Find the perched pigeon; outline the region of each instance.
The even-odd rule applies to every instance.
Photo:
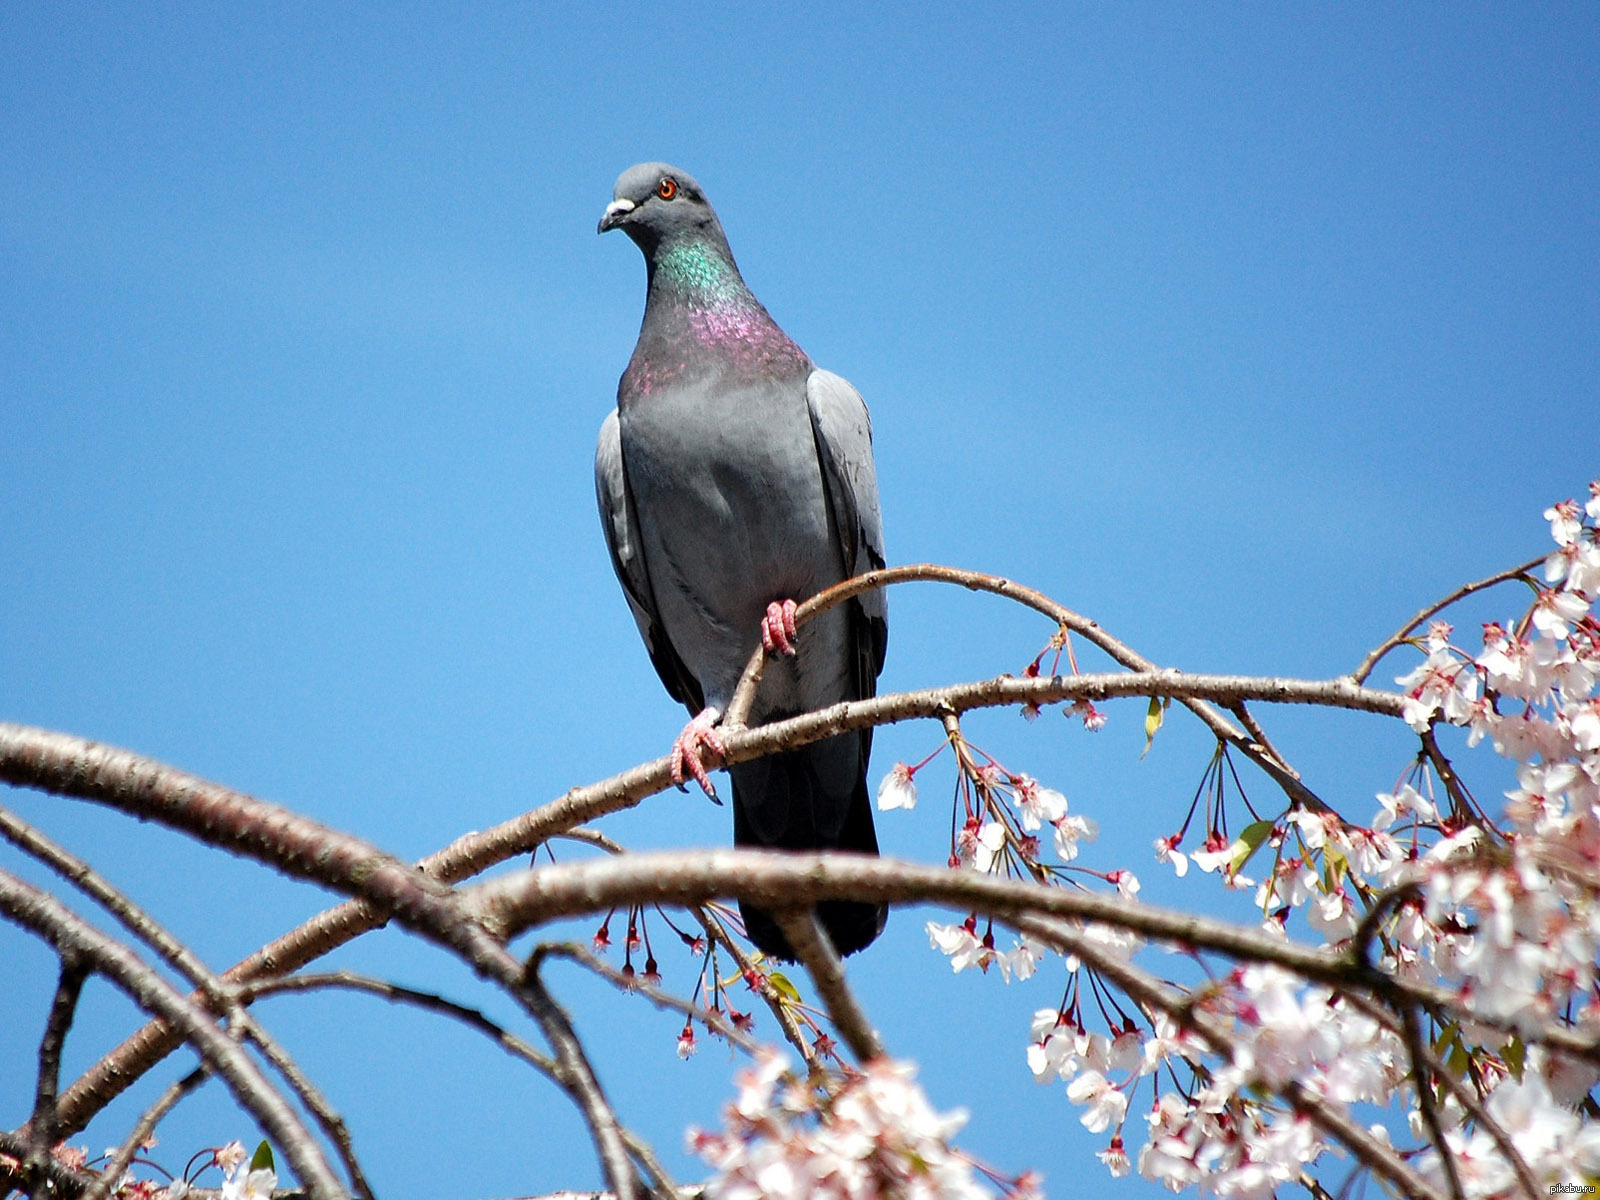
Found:
[[[596,460],[597,496],[612,561],[656,670],[669,691],[694,717],[673,745],[674,779],[682,785],[685,770],[715,797],[700,755],[723,748],[715,728],[757,643],[773,650],[751,716],[752,726],[874,693],[888,640],[884,594],[871,592],[820,615],[796,637],[794,602],[885,563],[869,416],[860,396],[846,380],[817,368],[749,292],[716,215],[691,175],[662,163],[633,166],[619,178],[598,230],[623,229],[645,254],[649,288],[639,339],[618,387],[618,404],[602,426]],[[878,853],[867,780],[870,731],[850,733],[730,768],[737,846]],[[887,910],[880,904],[837,901],[820,904],[818,914],[840,954],[870,945],[883,928]],[[743,905],[747,933],[769,955],[792,960],[794,953],[770,914]]]

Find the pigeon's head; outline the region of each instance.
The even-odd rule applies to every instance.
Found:
[[[620,227],[648,255],[663,243],[708,236],[725,242],[717,217],[696,180],[689,174],[668,164],[653,162],[633,166],[621,175],[614,186],[612,202],[607,206],[598,226],[599,233]]]

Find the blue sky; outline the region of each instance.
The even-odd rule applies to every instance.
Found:
[[[1002,10],[824,5],[762,15],[699,7],[64,6],[0,8],[0,715],[133,747],[414,855],[663,751],[683,719],[655,680],[610,571],[593,508],[591,450],[638,328],[644,269],[626,239],[593,235],[616,174],[640,159],[672,160],[706,185],[753,290],[817,362],[852,379],[872,406],[891,562],[942,561],[1010,574],[1087,613],[1158,661],[1191,669],[1332,676],[1436,594],[1543,550],[1542,508],[1599,475],[1600,17],[1592,7],[1010,6]],[[585,1137],[552,1090],[453,1028],[356,999],[271,1001],[261,1012],[335,1096],[386,1195],[508,1196],[595,1181]],[[1060,1087],[1035,1088],[1023,1062],[1027,1014],[1059,999],[1059,975],[1021,986],[957,976],[927,948],[922,912],[903,911],[851,971],[894,1053],[915,1058],[936,1105],[973,1110],[963,1144],[1006,1170],[1036,1167],[1056,1191],[1112,1192]],[[1148,847],[1179,822],[1208,750],[1192,724],[1176,718],[1146,760],[1136,704],[1093,739],[1059,720],[975,719],[978,743],[1063,790],[1104,829],[1090,864],[1133,867],[1155,900],[1217,909],[1214,897],[1164,878]],[[4,800],[74,846],[223,966],[324,904],[326,897],[84,805],[12,792]],[[714,1119],[733,1066],[716,1048],[679,1064],[673,1022],[572,975],[555,978],[621,1107],[689,1178],[680,1128]],[[886,689],[1021,670],[1050,630],[991,601],[924,588],[895,593]],[[1406,764],[1405,737],[1359,717],[1270,713],[1290,757],[1357,816]],[[0,946],[0,1120],[14,1127],[31,1104],[31,1057],[54,975],[50,956],[5,926]],[[728,812],[672,793],[605,825],[638,848],[723,845]],[[473,984],[432,952],[386,931],[336,960],[466,998]],[[944,857],[947,781],[925,776],[921,808],[879,818],[886,850],[926,861]],[[164,1126],[166,1160],[245,1132],[214,1084]],[[92,987],[68,1059],[81,1069],[131,1026],[130,1006]],[[933,748],[935,727],[882,732],[877,768]],[[96,1148],[116,1139],[163,1074],[90,1131]]]

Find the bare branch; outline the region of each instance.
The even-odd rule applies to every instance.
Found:
[[[938,904],[1000,915],[1031,912],[1105,923],[1169,942],[1215,950],[1243,960],[1279,962],[1314,979],[1346,981],[1339,956],[1290,943],[1231,923],[1144,905],[1130,905],[1124,898],[879,857],[838,853],[807,854],[752,850],[645,853],[537,868],[495,877],[461,892],[468,905],[491,928],[509,937],[539,922],[631,903],[693,904],[715,897],[739,898],[770,909],[844,898],[873,902]]]
[[[538,959],[536,955],[527,965],[523,981],[523,992],[554,1051],[556,1068],[555,1078],[574,1100],[587,1121],[606,1175],[619,1200],[633,1200],[638,1195],[639,1183],[626,1146],[623,1129],[590,1066],[568,1016],[549,994],[540,977]]]
[[[810,974],[835,1026],[858,1060],[864,1063],[883,1056],[886,1048],[847,983],[843,963],[811,909],[776,909],[774,915],[789,944]]]
[[[226,1017],[238,1033],[256,1044],[288,1083],[333,1143],[359,1196],[371,1196],[371,1189],[356,1157],[347,1126],[318,1087],[304,1073],[278,1041],[250,1017],[239,1002],[235,992],[181,942],[86,863],[7,810],[0,808],[0,834],[41,862],[45,863],[110,912],[125,928],[149,945],[195,987],[213,1012]]]
[[[1545,560],[1542,555],[1527,562],[1458,588],[1440,600],[1423,608],[1408,622],[1368,654],[1350,677],[1357,684],[1363,683],[1380,660],[1392,650],[1404,642],[1422,623],[1457,601],[1476,592],[1519,577],[1525,577]]]
[[[914,580],[944,582],[1009,598],[1050,618],[1059,628],[1079,634],[1121,666],[1140,673],[1157,673],[1158,666],[1115,638],[1090,619],[1061,605],[1042,593],[997,575],[931,564],[916,564],[864,573],[828,589],[800,605],[796,613],[797,625],[860,593]],[[1301,782],[1299,775],[1268,745],[1241,734],[1204,696],[1174,696],[1204,722],[1220,740],[1227,742],[1260,766],[1297,803],[1319,809],[1327,806]],[[765,651],[759,647],[754,651],[722,721],[729,730],[743,728],[763,671]]]
[[[524,1060],[551,1079],[555,1079],[556,1065],[552,1059],[494,1021],[481,1011],[455,1002],[433,993],[424,992],[387,981],[344,971],[316,974],[287,976],[248,982],[239,986],[240,998],[247,1001],[297,992],[336,989],[364,992],[396,1004],[412,1005],[450,1017],[479,1031],[513,1055]]]
[[[0,807],[0,834],[24,852],[53,869],[81,892],[97,902],[131,933],[146,944],[204,994],[213,1011],[226,1016],[235,1005],[228,988],[209,968],[180,941],[83,860],[70,852],[8,810]]]
[[[24,1165],[26,1177],[35,1178],[58,1138],[58,1091],[61,1056],[90,967],[88,957],[74,945],[69,943],[57,946],[60,964],[58,982],[39,1045],[35,1104],[30,1124],[32,1146]]]

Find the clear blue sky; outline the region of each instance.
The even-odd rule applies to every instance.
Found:
[[[626,239],[593,234],[616,174],[644,158],[678,162],[708,188],[752,288],[816,361],[851,378],[872,405],[891,562],[943,561],[1011,574],[1092,615],[1158,661],[1187,668],[1331,676],[1434,595],[1543,549],[1542,508],[1599,475],[1600,15],[1593,6],[924,7],[794,6],[769,16],[681,6],[61,6],[0,8],[0,715],[128,746],[293,807],[412,856],[664,750],[683,717],[656,682],[612,577],[593,508],[591,448],[638,328],[644,268]],[[351,998],[271,1001],[261,1012],[333,1094],[385,1195],[505,1196],[595,1181],[586,1137],[552,1090],[455,1028]],[[1112,1193],[1059,1086],[1035,1088],[1022,1058],[1029,1012],[1059,999],[1059,972],[1024,987],[950,974],[921,931],[925,913],[903,911],[851,969],[893,1052],[917,1059],[935,1104],[974,1110],[963,1144],[1007,1170],[1039,1168],[1055,1195]],[[1088,862],[1136,869],[1157,901],[1214,904],[1164,877],[1149,842],[1177,827],[1207,750],[1180,718],[1143,762],[1136,704],[1094,740],[1053,716],[1027,727],[1012,714],[973,722],[979,743],[1060,788],[1106,832]],[[325,897],[87,806],[17,792],[1,797],[92,858],[222,966],[324,904]],[[555,978],[621,1107],[689,1178],[681,1126],[714,1119],[733,1066],[715,1047],[679,1064],[674,1021],[559,972]],[[887,689],[1021,670],[1050,631],[989,601],[925,590],[894,595]],[[1358,718],[1283,715],[1270,726],[1331,798],[1363,816],[1405,763],[1405,738]],[[31,1060],[54,973],[48,953],[0,927],[0,1122],[14,1127],[31,1104]],[[634,847],[722,845],[728,811],[671,793],[605,826]],[[384,932],[336,960],[467,998],[475,988],[434,953]],[[879,819],[886,850],[932,862],[945,854],[947,776],[927,776],[920,809]],[[213,1084],[164,1127],[164,1160],[245,1132]],[[81,1069],[133,1023],[129,1006],[95,987],[68,1056]],[[925,725],[882,733],[877,767],[931,750],[938,731]],[[90,1131],[96,1149],[119,1138],[155,1081]]]

